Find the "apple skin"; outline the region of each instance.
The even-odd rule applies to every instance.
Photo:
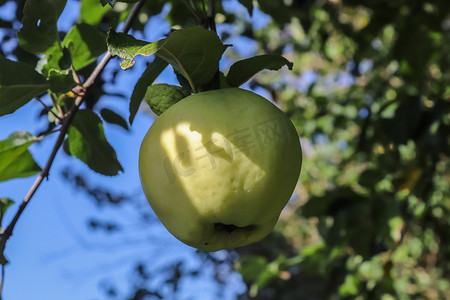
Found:
[[[243,246],[257,241],[267,236],[275,225],[283,208],[291,197],[299,176],[302,162],[302,153],[299,138],[293,125],[286,115],[268,100],[252,92],[236,88],[229,88],[200,93],[186,97],[163,113],[153,124],[145,136],[141,146],[139,157],[139,169],[142,186],[149,203],[165,227],[178,239],[188,245],[206,251],[215,251]]]

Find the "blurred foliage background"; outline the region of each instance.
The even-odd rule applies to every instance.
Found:
[[[276,233],[258,245],[239,250],[238,268],[248,285],[251,297],[262,299],[450,299],[449,263],[450,179],[449,163],[450,145],[450,13],[450,3],[446,1],[378,1],[337,0],[327,1],[258,1],[261,10],[271,16],[271,21],[266,28],[248,32],[257,42],[261,51],[277,51],[294,61],[294,72],[274,79],[271,75],[256,77],[253,84],[269,88],[274,99],[292,118],[302,138],[305,158],[296,196],[284,213]],[[313,79],[309,85],[299,87],[299,81],[307,75]]]
[[[214,266],[216,285],[222,286],[232,274],[240,274],[247,287],[246,292],[235,297],[241,299],[383,299],[450,299],[450,2],[446,0],[282,0],[235,0],[216,1],[218,32],[224,43],[233,44],[226,52],[225,66],[237,60],[258,54],[281,54],[294,63],[293,71],[264,72],[254,77],[247,87],[262,93],[280,106],[291,118],[298,130],[304,151],[304,164],[296,192],[283,213],[274,233],[259,243],[231,251],[215,254],[197,253],[204,265]],[[177,299],[177,292],[181,294],[179,282],[202,272],[202,268],[191,270],[184,268],[182,261],[151,277],[146,270],[151,261],[140,261],[135,264],[137,282],[129,284],[129,299]],[[186,2],[201,6],[202,1],[148,0],[133,29],[135,34],[145,37],[144,24],[164,9],[169,24],[183,27],[195,24],[196,20],[186,9]],[[113,9],[96,6],[96,1],[81,1],[81,20],[104,31],[121,21],[130,8],[122,2]],[[66,170],[62,175],[103,205],[117,206],[129,201],[127,196],[115,195],[86,183],[81,175]],[[30,64],[36,64],[37,58],[10,42],[15,34],[13,21],[0,20],[3,32],[1,44],[3,53]],[[100,80],[91,91],[87,103],[93,109],[100,96],[114,92],[102,90],[106,80],[114,81],[117,70]],[[115,234],[114,219],[105,223],[89,219],[89,226],[106,234]],[[16,19],[20,20],[24,1],[17,1]],[[118,299],[112,286],[105,293],[110,299]],[[164,285],[151,284],[157,276]],[[2,0],[0,6],[10,1]],[[149,216],[149,224],[155,221]]]

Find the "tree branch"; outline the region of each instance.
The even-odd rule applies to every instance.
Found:
[[[7,262],[4,253],[6,243],[12,234],[15,226],[27,205],[41,184],[43,179],[47,177],[56,155],[63,143],[67,132],[71,123],[84,100],[84,95],[80,95],[75,100],[75,104],[64,117],[57,141],[56,141],[54,146],[45,166],[27,193],[12,220],[0,236],[0,263],[4,266]],[[94,82],[101,73],[112,56],[111,53],[107,52],[88,78],[83,85],[84,89],[88,89]],[[140,0],[133,8],[130,14],[125,22],[121,32],[125,33],[129,31],[140,10],[146,0]]]
[[[208,0],[208,10],[207,14],[209,26],[211,30],[217,33],[215,19],[215,5],[214,0]],[[215,89],[213,90],[220,89],[220,73],[218,68],[213,78],[212,84],[212,88]]]
[[[3,265],[1,265],[1,272],[0,287],[0,292],[2,291],[4,283],[5,277],[5,266]]]
[[[212,30],[217,33],[216,29],[215,18],[215,5],[214,0],[208,0],[208,14],[207,12],[208,17],[209,25],[211,29]]]

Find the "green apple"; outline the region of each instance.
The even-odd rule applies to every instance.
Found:
[[[302,153],[298,135],[292,123],[283,112],[266,99],[252,92],[236,88],[228,88],[195,94],[187,97],[172,106],[154,122],[142,142],[139,158],[139,170],[143,190],[152,208],[165,227],[178,239],[190,246],[207,251],[212,251],[243,246],[262,239],[270,233],[277,221],[282,210],[290,198],[297,182],[301,167]]]

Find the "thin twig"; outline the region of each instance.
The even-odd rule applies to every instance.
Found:
[[[12,220],[0,236],[0,259],[4,257],[4,251],[6,243],[12,234],[15,226],[27,205],[35,193],[42,182],[48,175],[56,155],[63,143],[67,132],[71,123],[75,116],[84,99],[84,95],[80,95],[75,100],[75,105],[71,108],[62,121],[62,124],[59,135],[45,166],[27,193]],[[90,87],[101,73],[112,56],[109,52],[107,52],[83,85],[85,90]],[[145,1],[146,0],[140,0],[133,8],[124,25],[121,32],[125,33],[128,32],[137,16]]]
[[[5,276],[5,266],[3,265],[1,265],[1,272],[0,287],[0,298],[1,300],[1,295],[3,288]]]
[[[44,103],[39,97],[35,97],[35,99],[43,105],[45,110],[51,113],[54,117],[60,121],[61,121],[61,117],[56,114],[52,109],[53,108],[51,108]]]

